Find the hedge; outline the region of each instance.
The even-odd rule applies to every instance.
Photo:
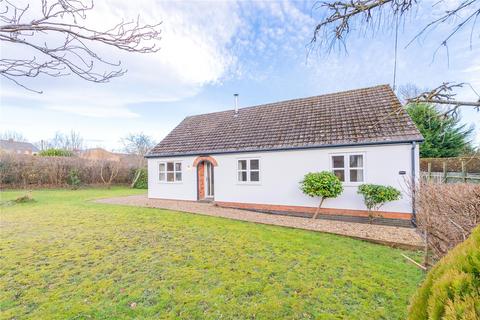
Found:
[[[129,184],[132,182],[136,167],[129,163],[114,161],[98,161],[83,159],[76,157],[52,157],[4,154],[0,154],[0,186],[4,188],[10,188],[27,187],[31,188],[40,187],[66,187],[75,184],[89,185],[104,184],[99,173],[103,170],[104,178],[108,179],[112,171],[119,171],[111,182],[114,184]]]
[[[69,157],[73,156],[73,152],[68,150],[51,148],[42,151],[37,155],[42,156],[61,157]]]
[[[425,182],[421,182],[418,186],[416,193],[417,223],[419,228],[422,233],[426,232],[429,252],[426,262],[428,265],[432,265],[454,248],[457,245],[465,240],[470,234],[480,221],[480,184],[462,183],[441,184]]]
[[[480,319],[480,226],[477,226],[467,240],[457,246],[438,262],[429,272],[426,279],[420,288],[418,289],[411,302],[408,319],[415,320],[458,319]]]

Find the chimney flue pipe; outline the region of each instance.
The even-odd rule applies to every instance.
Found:
[[[235,93],[234,96],[235,113],[236,115],[238,112],[238,98],[239,94],[237,93]]]

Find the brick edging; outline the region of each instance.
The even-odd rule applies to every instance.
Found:
[[[246,203],[232,202],[215,201],[215,204],[221,207],[259,211],[274,212],[289,212],[302,213],[311,216],[316,212],[317,208],[314,207],[298,206],[276,205],[266,204]],[[319,213],[323,215],[334,215],[360,217],[369,217],[369,211],[365,210],[342,209],[330,208],[321,208]],[[393,212],[383,211],[377,211],[376,213],[380,216],[388,219],[411,220],[412,216],[410,213]]]

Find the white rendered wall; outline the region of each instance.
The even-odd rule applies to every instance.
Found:
[[[320,200],[304,195],[299,188],[299,183],[306,173],[331,169],[330,162],[331,155],[337,153],[364,153],[364,183],[372,183],[392,186],[402,191],[402,199],[385,205],[381,210],[396,212],[411,212],[411,203],[407,183],[411,178],[411,144],[399,144],[397,145],[386,145],[313,149],[288,151],[263,152],[210,155],[217,160],[218,166],[214,168],[215,201],[302,206],[317,206]],[[193,162],[196,157],[181,157],[173,158],[149,159],[149,197],[189,200],[197,200],[197,189],[196,170],[193,166]],[[337,199],[327,199],[322,207],[329,208],[358,209],[362,210],[366,209],[361,196],[357,194],[357,184],[344,184],[344,191]],[[237,159],[260,158],[260,183],[243,183],[237,182]],[[158,162],[167,160],[183,161],[183,183],[158,183]],[[419,164],[417,144],[416,167],[417,178]],[[406,175],[400,175],[398,171],[405,171]]]
[[[196,168],[193,167],[193,162],[197,156],[193,156],[191,157],[153,158],[148,159],[148,197],[151,198],[173,199],[186,200],[197,200],[197,185]],[[159,182],[159,162],[173,161],[182,163],[182,182]]]

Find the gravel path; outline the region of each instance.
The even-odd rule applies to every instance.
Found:
[[[385,244],[397,247],[416,249],[423,247],[423,241],[416,229],[399,227],[366,224],[318,219],[314,220],[307,218],[296,217],[262,213],[251,211],[218,207],[210,203],[202,203],[191,201],[181,201],[157,199],[148,199],[146,195],[131,196],[111,198],[96,200],[97,203],[127,205],[141,207],[159,208],[219,217],[265,224],[297,228],[301,229],[324,232],[342,235],[377,243]]]

